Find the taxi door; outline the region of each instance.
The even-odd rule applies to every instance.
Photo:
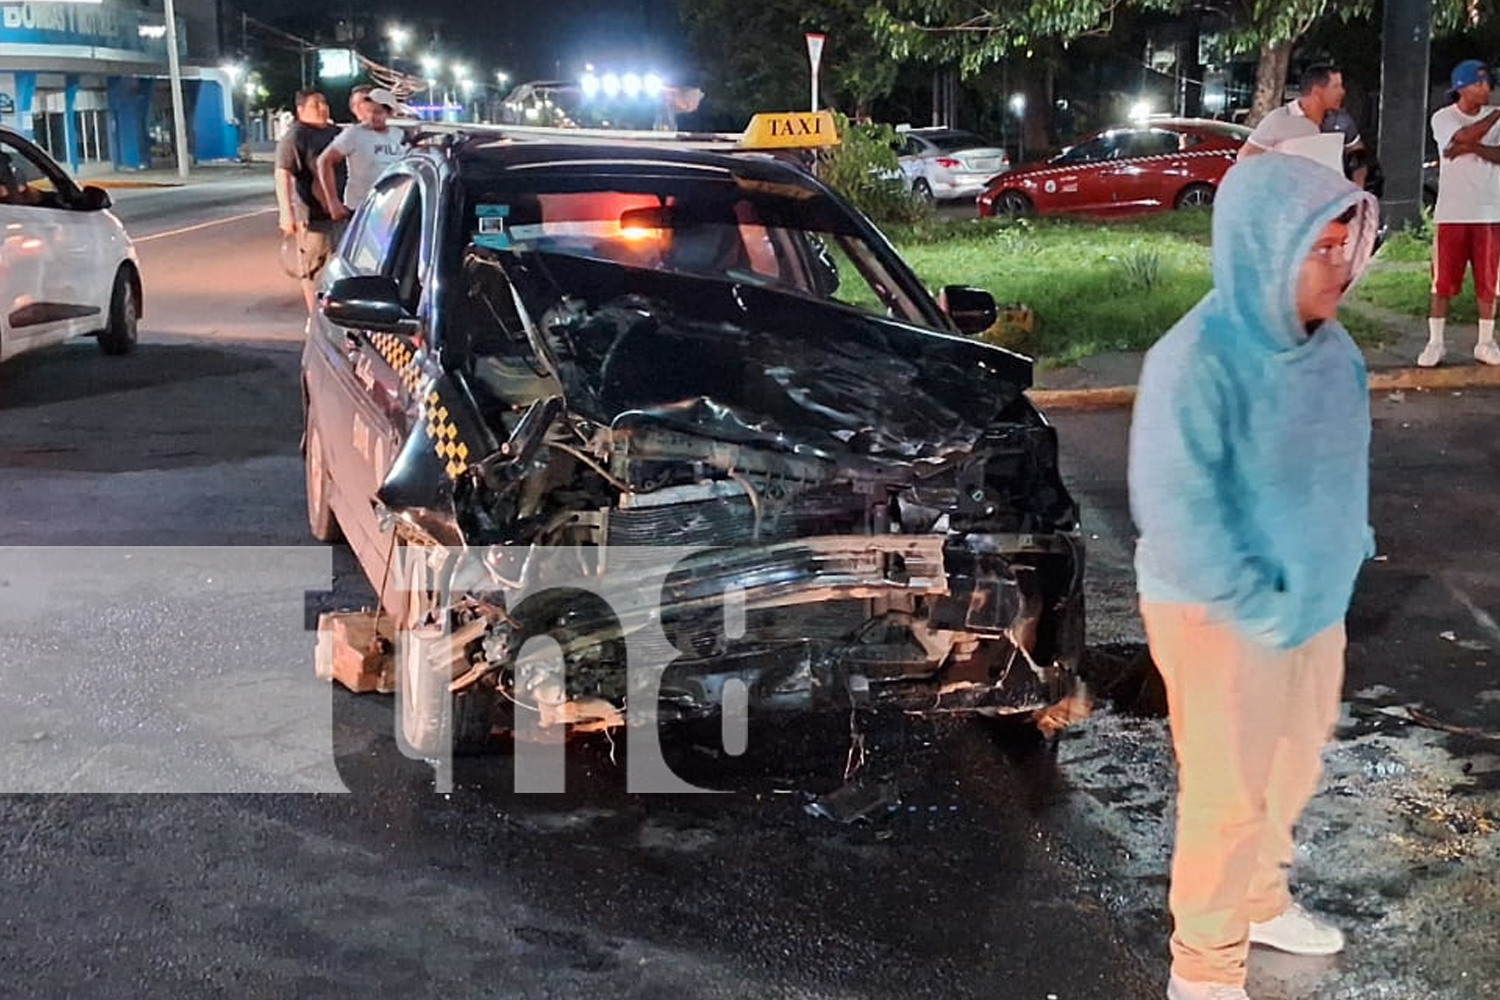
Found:
[[[388,556],[389,536],[382,531],[372,502],[410,428],[413,391],[424,337],[341,327],[320,317],[314,336],[320,341],[308,349],[317,351],[329,386],[309,403],[321,410],[317,418],[341,527],[363,565],[377,565]],[[384,274],[400,282],[408,309],[416,315],[421,289],[419,274],[423,215],[420,185],[412,174],[398,173],[383,178],[368,197],[330,266],[329,280],[352,275]]]
[[[1111,208],[1122,213],[1159,207],[1182,184],[1176,179],[1185,176],[1185,163],[1180,154],[1181,136],[1177,133],[1166,129],[1144,128],[1122,135],[1116,157],[1103,172],[1110,195]]]

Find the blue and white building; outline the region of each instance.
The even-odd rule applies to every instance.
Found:
[[[162,0],[105,0],[95,3],[0,0],[0,122],[31,137],[76,173],[86,164],[128,170],[175,164],[173,114]],[[239,144],[232,79],[220,65],[216,0],[174,0],[180,67],[190,155],[197,162],[236,158]]]

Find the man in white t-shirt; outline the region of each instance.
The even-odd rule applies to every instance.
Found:
[[[1450,80],[1455,101],[1432,114],[1431,130],[1440,154],[1439,190],[1434,211],[1436,236],[1433,253],[1428,342],[1416,361],[1422,367],[1436,366],[1445,354],[1445,329],[1450,299],[1461,291],[1466,270],[1472,267],[1479,318],[1474,358],[1485,365],[1500,365],[1500,346],[1494,341],[1497,293],[1500,289],[1500,108],[1488,108],[1491,86],[1489,70],[1480,60],[1464,60],[1453,69]]]
[[[347,218],[353,209],[362,203],[375,181],[388,166],[400,158],[403,151],[403,135],[401,130],[388,126],[388,117],[402,107],[390,90],[376,87],[369,90],[365,100],[366,117],[358,124],[345,128],[318,158],[318,173],[323,182],[321,192],[330,215],[336,220]],[[348,177],[342,202],[333,196],[335,170],[340,162],[347,164]]]
[[[1239,160],[1265,152],[1291,140],[1308,140],[1320,136],[1324,114],[1342,107],[1345,91],[1341,71],[1328,64],[1315,64],[1305,69],[1299,80],[1300,97],[1269,112],[1255,128],[1238,153]]]

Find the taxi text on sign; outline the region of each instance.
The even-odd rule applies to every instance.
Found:
[[[755,115],[745,133],[743,145],[752,148],[804,148],[837,145],[840,141],[831,111],[795,112],[763,113]]]

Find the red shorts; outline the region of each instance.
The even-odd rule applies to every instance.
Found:
[[[1452,298],[1461,292],[1466,271],[1472,263],[1477,301],[1495,302],[1500,281],[1500,223],[1438,223],[1434,246],[1431,294],[1443,298]]]

